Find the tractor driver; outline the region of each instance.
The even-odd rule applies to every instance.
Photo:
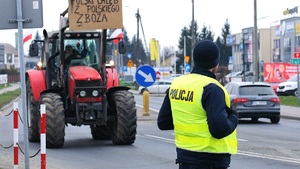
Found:
[[[80,54],[74,49],[73,49],[72,45],[66,45],[65,54],[64,52],[65,56],[65,59],[64,57],[65,61],[65,67],[67,68],[70,63],[72,59],[79,58],[81,58]]]
[[[64,83],[68,84],[67,83],[67,76],[70,65],[72,59],[81,58],[80,54],[74,49],[73,49],[72,45],[66,45],[64,55]]]

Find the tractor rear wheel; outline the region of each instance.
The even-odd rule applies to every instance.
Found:
[[[112,94],[112,99],[113,107],[115,118],[113,122],[112,129],[112,138],[113,144],[120,145],[129,145],[134,143],[136,137],[137,119],[136,110],[136,106],[133,94],[130,92],[126,90],[120,90],[122,91],[117,91]]]
[[[65,120],[63,102],[61,96],[56,93],[45,93],[41,95],[40,104],[45,104],[46,106],[46,144],[47,148],[56,148],[61,147],[64,145],[65,127]]]
[[[29,77],[27,77],[26,80],[26,91],[27,95],[26,96],[27,114],[28,132],[28,140],[31,142],[38,142],[40,141],[39,124],[40,115],[39,114],[38,102],[36,101],[34,101],[33,96],[32,89],[30,83]]]
[[[106,126],[92,125],[90,127],[91,129],[91,133],[94,140],[107,140],[111,138],[109,128]]]

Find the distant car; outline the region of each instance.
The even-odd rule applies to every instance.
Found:
[[[171,75],[165,78],[168,80],[174,80],[174,78],[182,76],[182,74],[169,74]]]
[[[224,86],[228,92],[230,97],[231,103],[232,108],[236,110],[238,114],[239,118],[251,118],[252,121],[256,122],[260,118],[269,118],[272,123],[278,123],[280,120],[280,100],[272,88],[268,83],[260,82],[229,82]]]
[[[138,91],[141,95],[146,90],[151,94],[165,94],[167,90],[170,86],[172,82],[172,80],[165,80],[161,79],[163,80],[158,80],[152,85],[148,87],[140,86],[138,89]]]
[[[242,75],[242,71],[237,71],[239,72],[232,72],[226,75],[225,78],[227,82],[231,81],[231,77],[237,77],[241,75]]]
[[[298,96],[297,87],[298,83],[297,85],[297,75],[295,75],[291,76],[286,82],[279,83],[277,87],[277,90],[276,91],[278,95],[291,95]],[[299,82],[300,84],[300,79]]]
[[[244,81],[247,82],[253,82],[254,74],[252,71],[247,71],[243,74],[245,75],[242,74],[243,77],[244,75]]]
[[[246,78],[248,76],[254,76],[254,73],[251,71],[246,71],[245,74]]]

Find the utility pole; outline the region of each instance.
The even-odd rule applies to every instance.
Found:
[[[147,45],[144,31],[142,22],[141,17],[139,13],[139,9],[138,9],[136,14],[137,22],[137,43],[136,56],[137,68],[138,68],[140,61],[141,60],[139,56],[138,57],[139,51],[139,25],[141,25],[142,32],[144,40],[145,46],[145,48],[146,52],[145,50],[146,57],[148,57],[149,66],[151,63],[151,61],[148,48],[148,45]]]
[[[146,52],[146,57],[148,57],[149,66],[151,63],[151,61],[148,48],[148,44],[147,46],[145,35],[142,22],[141,16],[139,14],[139,18],[141,26],[143,36],[144,40],[145,47],[146,51],[145,54]]]
[[[253,82],[258,81],[259,81],[259,72],[260,74],[258,67],[259,69],[259,65],[258,63],[259,61],[258,56],[259,58],[258,53],[258,36],[257,32],[258,34],[257,27],[257,5],[256,0],[254,0],[254,28],[253,35],[254,33],[253,42],[254,53],[253,58],[253,71],[254,75]]]
[[[139,22],[140,18],[139,9],[137,9],[136,17],[137,19],[137,33],[136,42],[137,40],[136,44],[137,42],[136,47],[136,68],[140,67],[139,66],[139,55],[138,57],[139,53]]]
[[[193,54],[193,50],[195,43],[195,31],[194,16],[194,0],[192,0],[192,25],[191,23],[192,30],[192,34],[191,49],[191,67],[195,66],[194,65]]]
[[[243,69],[242,73],[243,72],[242,76],[243,74],[242,78],[243,77],[242,81],[245,81],[245,77],[246,67],[246,55],[245,46],[244,33],[242,33],[242,38],[243,36],[242,41],[243,47],[242,52],[243,50],[242,57]]]

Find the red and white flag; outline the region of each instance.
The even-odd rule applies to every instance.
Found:
[[[117,29],[111,34],[110,38],[119,38],[112,41],[114,42],[112,43],[117,44],[119,40],[119,39],[123,39],[123,34],[122,29]]]
[[[33,31],[31,30],[30,30],[26,32],[23,37],[23,44],[32,39],[32,35]]]

